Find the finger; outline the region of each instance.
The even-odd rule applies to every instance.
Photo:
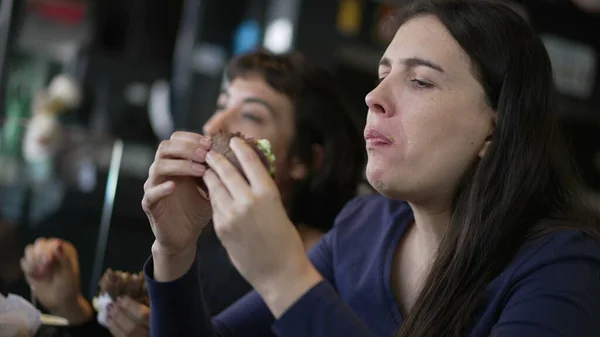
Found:
[[[34,252],[34,256],[36,259],[40,256],[42,251],[45,246],[46,238],[40,238],[36,239],[33,245],[34,249],[33,254]]]
[[[210,151],[207,157],[207,163],[210,167],[217,175],[219,179],[229,192],[233,199],[242,200],[248,200],[251,196],[251,191],[247,181],[242,176],[229,160],[222,155],[214,151]]]
[[[167,181],[159,185],[152,187],[145,192],[142,201],[142,207],[145,211],[149,211],[155,203],[156,203],[171,194],[175,189],[175,183],[172,181]]]
[[[205,183],[207,187],[210,198],[209,199],[211,203],[214,213],[221,213],[225,211],[229,205],[233,204],[233,199],[223,184],[222,184],[217,175],[212,169],[208,169],[203,178]]]
[[[166,158],[173,158],[190,160],[200,162],[204,162],[206,153],[211,148],[197,142],[191,142],[183,140],[166,140],[161,142],[156,152],[155,159]]]
[[[56,264],[62,268],[68,268],[68,270],[74,271],[78,274],[79,268],[78,254],[76,249],[73,244],[67,241],[60,239],[54,239],[55,248],[54,249],[54,260]]]
[[[275,184],[269,173],[256,153],[246,142],[235,136],[230,142],[230,147],[236,156],[241,165],[246,177],[250,183],[252,190],[270,188],[275,188]]]
[[[144,185],[144,192],[155,186],[164,183],[166,177],[183,177],[187,176],[196,177],[201,177],[206,170],[206,166],[202,164],[186,160],[163,159],[159,159],[152,164],[148,173],[148,179]]]
[[[24,256],[22,260],[23,262],[22,267],[25,267],[24,272],[27,274],[31,274],[33,273],[33,269],[35,265],[34,252],[34,245],[30,244],[26,246]]]
[[[137,323],[133,320],[117,305],[113,305],[109,312],[108,318],[107,322],[114,325],[116,329],[115,330],[120,332],[127,336],[136,329]]]
[[[149,315],[150,311],[148,307],[132,299],[128,296],[122,296],[117,299],[117,305],[127,314],[135,321],[140,325],[148,327]]]
[[[25,277],[29,280],[31,273],[31,268],[32,268],[25,257],[23,257],[22,259],[21,257],[20,263],[21,269],[25,275]]]
[[[46,257],[49,261],[49,263],[58,262],[59,262],[59,254],[62,250],[62,240],[56,238],[52,238],[47,241],[47,243],[46,254],[45,252]]]
[[[58,241],[54,240],[46,240],[43,245],[43,248],[39,252],[38,259],[38,263],[36,272],[41,276],[45,276],[51,273],[52,268],[54,264],[58,262],[57,253]]]
[[[51,262],[50,260],[51,256],[50,251],[51,247],[48,239],[41,239],[40,243],[36,244],[36,272],[40,275],[45,275]]]
[[[199,177],[203,175],[206,169],[206,165],[199,163],[187,160],[169,159],[159,159],[153,163],[151,167],[149,172],[149,176],[155,177],[159,177],[190,176],[194,176]]]
[[[212,145],[210,138],[204,136],[198,133],[188,132],[182,131],[178,131],[173,133],[170,139],[173,140],[179,140],[186,141],[194,143],[199,144],[208,150]]]
[[[39,272],[39,268],[41,263],[41,252],[43,248],[44,243],[45,239],[37,239],[33,245],[28,245],[28,248],[26,250],[25,257],[27,260],[30,267],[29,273],[33,278],[38,278],[42,276]]]
[[[115,322],[110,319],[107,320],[107,325],[110,332],[112,336],[117,337],[125,337],[128,335],[118,326],[117,326]]]
[[[144,185],[144,192],[156,186],[165,182],[165,178],[169,177],[186,176],[190,176],[201,177],[204,173],[206,169],[206,166],[202,164],[190,161],[184,160],[160,159],[152,164],[149,171],[149,176]]]
[[[62,266],[67,265],[71,263],[70,257],[66,254],[65,249],[66,243],[62,242],[61,240],[57,240],[55,244],[55,247],[53,251],[54,260],[60,265]]]

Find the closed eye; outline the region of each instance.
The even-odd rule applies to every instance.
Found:
[[[245,119],[258,124],[262,124],[264,122],[263,118],[262,118],[250,113],[242,113],[242,117]]]
[[[432,88],[433,86],[433,84],[416,79],[412,79],[411,82],[418,88],[423,89]]]

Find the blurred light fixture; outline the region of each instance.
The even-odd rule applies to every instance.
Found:
[[[270,0],[267,10],[266,19],[266,27],[263,42],[263,47],[276,54],[287,52],[294,48],[295,31],[295,27],[298,17],[301,0]]]
[[[292,45],[294,29],[292,22],[288,19],[282,18],[274,21],[269,24],[266,29],[265,34],[264,43],[264,47],[268,49],[274,53],[283,53],[287,52],[291,49]]]

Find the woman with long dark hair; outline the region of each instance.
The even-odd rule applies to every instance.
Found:
[[[365,98],[369,109],[364,136],[368,155],[367,178],[380,195],[363,197],[350,202],[337,218],[336,227],[306,256],[280,201],[276,187],[249,148],[234,138],[230,145],[243,164],[247,182],[223,157],[209,151],[203,178],[209,190],[215,228],[234,265],[256,290],[211,321],[205,311],[196,268],[195,246],[189,244],[202,228],[189,219],[193,210],[166,209],[164,205],[189,190],[179,181],[164,176],[164,182],[147,190],[143,203],[156,236],[152,258],[145,267],[152,306],[151,328],[153,336],[278,336],[394,336],[402,337],[483,336],[508,337],[568,336],[591,337],[600,336],[600,218],[580,200],[577,177],[569,161],[553,107],[552,69],[543,43],[520,16],[502,4],[483,0],[450,0],[442,1],[416,1],[398,14],[398,28],[379,65],[380,84]],[[181,158],[182,171],[189,162]]]

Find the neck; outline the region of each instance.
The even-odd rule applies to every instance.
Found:
[[[433,250],[437,250],[447,230],[451,217],[451,207],[446,203],[410,203],[410,205],[414,215],[414,225],[413,229],[418,238],[423,241],[423,245]]]
[[[325,234],[319,230],[310,227],[303,224],[297,224],[296,227],[299,234],[303,243],[306,253],[317,243],[318,243],[321,237]]]

